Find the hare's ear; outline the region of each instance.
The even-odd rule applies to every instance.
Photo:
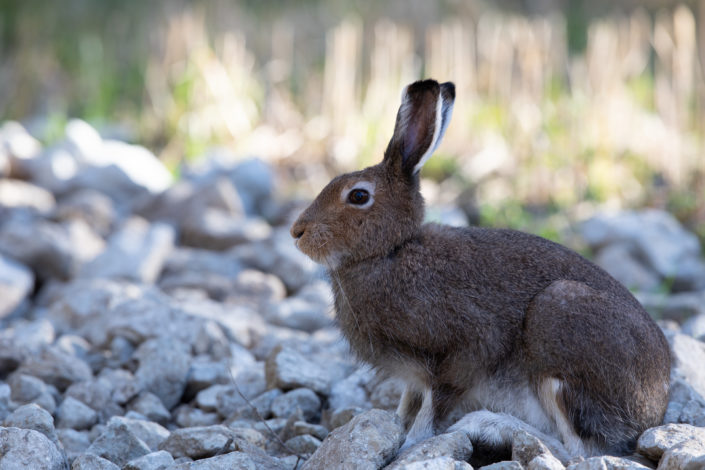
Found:
[[[395,130],[384,156],[384,161],[396,168],[400,168],[402,172],[410,176],[417,174],[439,144],[450,120],[455,96],[455,86],[450,82],[439,84],[433,80],[416,81],[407,86],[402,93],[402,102],[397,115]]]

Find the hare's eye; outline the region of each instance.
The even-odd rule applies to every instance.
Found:
[[[368,202],[370,196],[368,191],[363,189],[356,188],[350,191],[348,195],[348,202],[352,204],[359,205],[363,205]]]

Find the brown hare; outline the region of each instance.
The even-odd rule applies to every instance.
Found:
[[[492,446],[507,446],[515,430],[525,428],[540,433],[560,459],[605,453],[624,454],[633,449],[637,437],[646,428],[661,424],[668,397],[670,354],[663,333],[628,290],[600,268],[569,249],[539,237],[512,230],[454,227],[424,223],[424,202],[419,191],[419,170],[437,147],[450,120],[455,94],[454,84],[425,80],[406,86],[397,116],[395,130],[380,164],[334,178],[292,225],[291,233],[301,251],[326,267],[333,283],[337,320],[355,355],[379,369],[403,379],[407,385],[397,411],[408,428],[405,448],[438,432],[452,409],[461,404],[474,411],[450,428],[467,430],[473,441]]]

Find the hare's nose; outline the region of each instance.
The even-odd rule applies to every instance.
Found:
[[[295,223],[291,228],[290,232],[293,238],[298,239],[302,237],[305,231],[305,228],[303,224]]]

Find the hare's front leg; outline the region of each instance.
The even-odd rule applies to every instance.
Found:
[[[435,382],[432,386],[425,385],[419,392],[417,388],[406,388],[398,409],[405,410],[412,410],[414,406],[418,407],[418,411],[409,430],[401,451],[434,435],[438,424],[446,417],[448,413],[458,401],[460,394],[451,386]],[[408,420],[411,415],[407,415]]]
[[[434,413],[433,394],[430,387],[425,387],[420,393],[415,390],[410,390],[411,386],[407,386],[400,402],[398,411],[406,412],[410,411],[414,396],[412,395],[421,396],[421,403],[413,423],[407,433],[406,439],[400,450],[403,450],[434,435]],[[411,417],[408,415],[400,415],[405,423]]]
[[[408,383],[405,388],[396,411],[396,413],[401,419],[405,430],[409,429],[413,421],[416,414],[420,408],[423,396],[423,395],[416,385],[417,384]]]

